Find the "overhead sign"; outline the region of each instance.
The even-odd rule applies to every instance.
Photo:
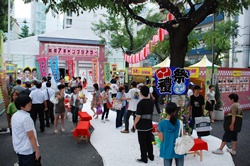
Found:
[[[159,95],[181,95],[185,94],[187,89],[190,77],[190,75],[189,71],[184,69],[185,68],[173,67],[165,67],[167,68],[162,68],[156,71],[155,74],[155,79],[157,91]]]
[[[143,68],[139,67],[141,68],[132,68],[132,75],[136,75],[147,76],[152,76],[152,68],[148,68],[144,67],[145,68],[141,67]]]
[[[241,71],[233,71],[233,76],[241,76]]]
[[[184,69],[188,70],[190,73],[190,78],[199,78],[199,68],[197,67],[198,68],[185,67]]]
[[[41,76],[41,78],[46,77],[47,77],[47,69],[46,58],[40,58],[38,59],[39,61]]]

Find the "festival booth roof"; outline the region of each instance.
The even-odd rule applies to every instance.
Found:
[[[203,59],[199,62],[193,65],[189,66],[190,67],[209,67],[207,66],[211,67],[212,65],[212,63],[208,60],[206,55],[204,55]],[[214,64],[214,67],[221,67],[219,66]]]
[[[10,42],[10,55],[39,55],[39,41],[49,41],[54,42],[52,41],[59,42],[57,41],[72,43],[88,44],[92,44],[101,45],[100,43],[101,39],[99,37],[95,36],[93,32],[91,30],[81,29],[67,28],[65,29],[53,32],[42,34],[37,36],[33,36],[21,39],[15,40]],[[4,55],[7,55],[7,51],[8,45],[6,41],[4,44]]]
[[[170,67],[170,60],[168,56],[164,61],[152,67]]]

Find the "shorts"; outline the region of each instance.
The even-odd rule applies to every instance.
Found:
[[[237,141],[237,137],[238,133],[237,132],[229,131],[231,132],[226,131],[223,136],[222,141],[225,142]]]
[[[60,113],[56,112],[55,113],[56,115],[60,115],[65,112]]]
[[[79,104],[79,109],[83,108],[83,104]]]

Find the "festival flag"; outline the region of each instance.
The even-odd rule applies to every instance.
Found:
[[[110,63],[108,62],[104,62],[104,72],[105,82],[107,83],[111,80],[110,75]]]
[[[38,59],[39,61],[41,76],[41,78],[46,77],[47,77],[47,69],[46,58],[40,58]]]
[[[50,58],[51,68],[56,84],[59,83],[60,79],[59,71],[58,66],[58,57],[52,57]]]
[[[92,82],[93,84],[98,83],[98,59],[92,59]]]
[[[41,80],[42,76],[41,78],[41,72],[40,68],[39,59],[37,58],[36,57],[35,62],[37,73],[37,78],[40,82]]]
[[[74,77],[74,64],[73,60],[68,60],[68,72],[69,80],[73,79],[71,78]]]

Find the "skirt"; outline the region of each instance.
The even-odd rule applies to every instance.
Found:
[[[205,109],[209,111],[213,111],[214,103],[215,105],[215,100],[209,100],[213,103],[211,105],[207,100]]]

